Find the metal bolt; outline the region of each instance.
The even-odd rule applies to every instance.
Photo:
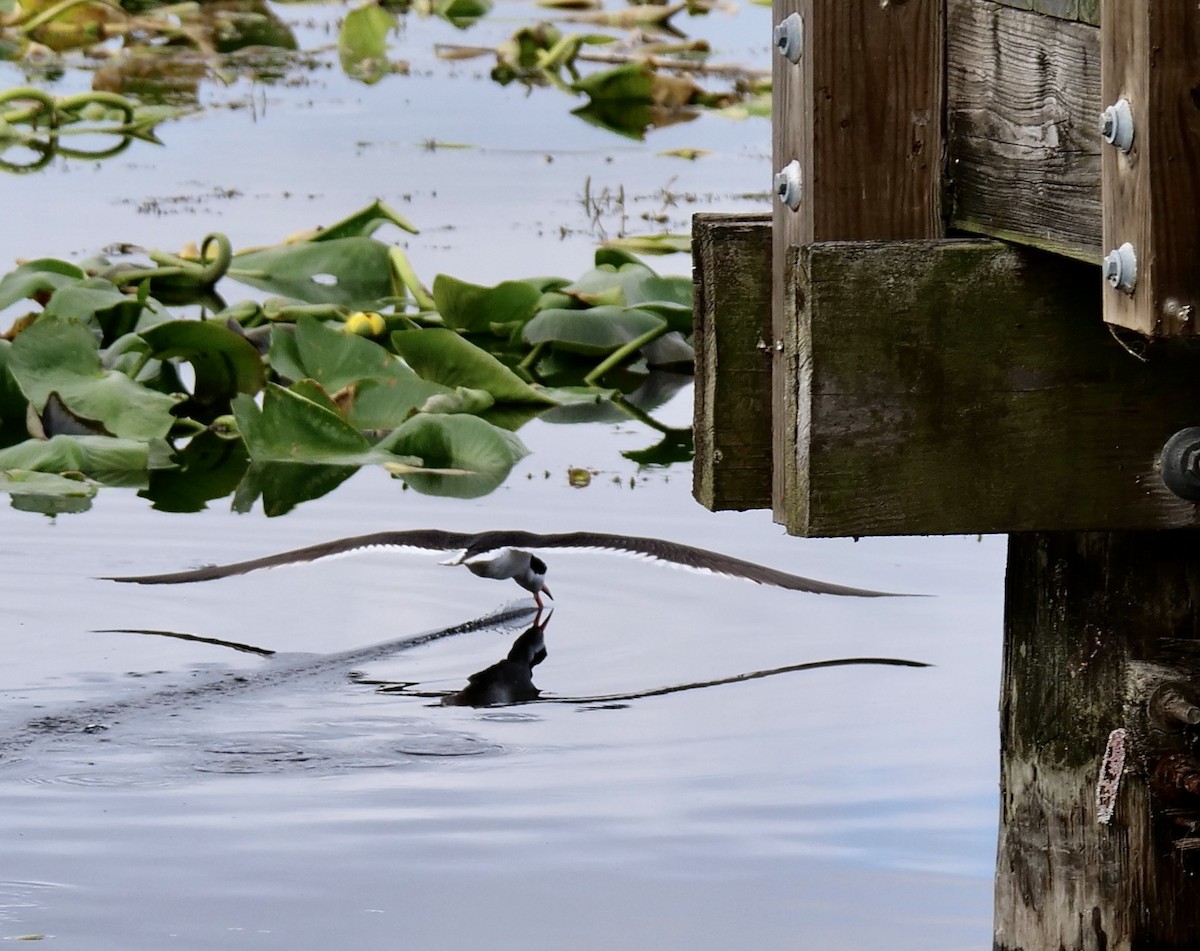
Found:
[[[801,57],[803,40],[803,25],[800,15],[794,11],[774,27],[774,42],[780,53],[793,63],[797,63]]]
[[[1100,117],[1100,133],[1105,141],[1126,153],[1130,151],[1134,135],[1134,126],[1131,108],[1129,102],[1123,98],[1105,108]]]
[[[799,206],[802,186],[801,169],[798,160],[793,160],[774,176],[774,186],[778,199],[794,210]]]
[[[1119,247],[1109,252],[1103,260],[1103,273],[1105,278],[1113,288],[1132,294],[1136,285],[1137,271],[1137,258],[1133,247],[1129,242],[1125,242]]]

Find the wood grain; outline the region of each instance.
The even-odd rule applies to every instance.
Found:
[[[1130,241],[1139,259],[1137,283],[1132,295],[1111,289],[1104,297],[1104,320],[1152,336],[1194,336],[1200,333],[1200,266],[1200,121],[1200,8],[1173,0],[1147,0],[1139,4],[1105,0],[1102,6],[1103,101],[1110,104],[1124,97],[1132,106],[1135,130],[1133,146],[1128,155],[1108,145],[1103,150],[1103,243],[1106,250]]]
[[[771,408],[771,215],[700,214],[693,217],[695,383],[693,496],[710,510],[771,508],[772,433]]]
[[[1200,882],[1181,840],[1197,810],[1161,801],[1148,782],[1158,762],[1188,744],[1188,733],[1159,729],[1147,712],[1156,686],[1174,680],[1195,682],[1200,675],[1200,538],[1195,531],[1022,534],[1010,537],[1005,600],[1004,663],[1001,693],[1001,824],[997,864],[995,950],[1057,948],[1090,951],[1108,949],[1194,950],[1200,927]],[[1101,824],[1097,816],[1096,787],[1109,733],[1118,728],[1127,730],[1127,758],[1111,823]]]
[[[1200,382],[1192,363],[1169,352],[1153,352],[1148,363],[1133,359],[1097,319],[1101,284],[1090,266],[987,241],[946,241],[816,243],[794,251],[791,337],[798,355],[785,383],[793,393],[792,440],[775,462],[791,469],[783,522],[790,533],[813,536],[893,535],[1170,527],[1198,525],[1197,508],[1170,495],[1155,469],[1162,445],[1176,430],[1195,422]]]
[[[883,4],[876,0],[773,0],[775,23],[798,11],[804,24],[804,51],[798,65],[775,53],[773,69],[773,165],[777,171],[796,158],[802,169],[803,199],[795,212],[777,200],[774,217],[773,259],[775,339],[783,341],[784,303],[788,249],[814,241],[935,237],[943,232],[941,205],[943,75],[942,0],[908,0]],[[776,387],[772,416],[784,427],[793,419],[788,394]],[[777,466],[774,497],[779,504],[793,489],[784,483],[789,467]],[[779,379],[788,356],[781,352],[775,378]],[[777,452],[786,437],[776,433]]]
[[[953,197],[949,223],[954,228],[1011,240],[1092,262],[1101,260],[1100,145],[1096,121],[1101,108],[1099,31],[1093,27],[975,0],[949,0],[947,16],[947,115],[950,183]]]

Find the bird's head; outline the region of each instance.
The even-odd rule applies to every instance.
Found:
[[[531,584],[529,588],[535,595],[543,593],[553,601],[553,597],[545,582],[545,577],[548,569],[546,563],[535,555],[531,555],[529,564]]]

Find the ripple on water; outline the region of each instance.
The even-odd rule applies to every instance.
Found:
[[[503,747],[478,737],[467,734],[439,733],[430,733],[405,736],[391,745],[393,751],[411,756],[432,757],[452,757],[502,753]]]

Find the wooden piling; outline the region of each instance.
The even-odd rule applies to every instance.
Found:
[[[1010,536],[1006,597],[1004,672],[1001,702],[1001,825],[996,884],[995,951],[1052,948],[1074,951],[1193,951],[1200,943],[1200,854],[1193,846],[1200,821],[1200,770],[1188,755],[1197,738],[1193,724],[1155,720],[1149,701],[1165,682],[1195,683],[1200,674],[1200,532],[1034,533]],[[1113,810],[1106,822],[1100,808],[1107,802]]]

